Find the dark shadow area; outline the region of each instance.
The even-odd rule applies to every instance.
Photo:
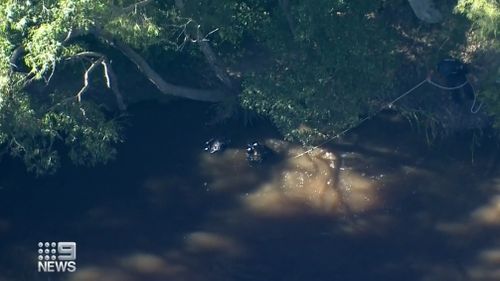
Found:
[[[22,165],[14,161],[4,161],[1,166],[0,191],[0,280],[132,281],[157,280],[213,281],[234,280],[306,280],[311,281],[344,280],[418,281],[431,280],[497,280],[500,245],[498,240],[500,211],[497,199],[500,195],[500,180],[494,175],[488,178],[483,177],[483,159],[488,159],[488,144],[476,156],[476,165],[471,164],[467,138],[451,140],[439,147],[429,147],[403,122],[383,118],[375,119],[327,149],[298,158],[292,157],[305,150],[296,145],[282,142],[279,161],[252,167],[245,160],[245,145],[250,141],[269,142],[280,137],[269,124],[260,123],[244,128],[239,122],[207,127],[209,107],[198,103],[180,102],[166,106],[143,104],[132,109],[131,125],[127,132],[127,140],[119,149],[118,159],[106,166],[91,168],[65,166],[57,176],[36,179],[25,173]],[[77,273],[52,274],[35,272],[38,241],[77,241]],[[204,142],[214,136],[225,136],[233,141],[223,153],[211,155],[203,151]]]

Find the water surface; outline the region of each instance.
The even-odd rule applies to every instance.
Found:
[[[257,120],[253,126],[246,127],[237,122],[208,127],[207,106],[184,102],[166,106],[144,104],[132,109],[131,125],[127,133],[127,142],[120,146],[118,159],[108,165],[91,168],[65,166],[57,176],[36,179],[24,172],[22,165],[14,161],[3,161],[0,174],[0,280],[131,281],[157,280],[214,281],[234,280],[311,281],[338,280],[430,280],[500,280],[500,176],[488,168],[494,146],[486,145],[478,150],[472,164],[467,135],[430,147],[404,122],[390,115],[369,122],[340,141],[299,157],[305,148],[282,141],[278,133],[266,122]],[[37,241],[77,241],[77,272],[61,274],[36,273]],[[245,162],[243,149],[246,143],[255,140],[262,141],[279,153],[276,161],[253,167]],[[202,151],[204,141],[215,136],[224,136],[232,140],[229,148],[221,154],[211,155]]]

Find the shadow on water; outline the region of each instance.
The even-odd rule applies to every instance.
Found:
[[[127,133],[128,139],[120,148],[118,159],[106,166],[95,168],[65,167],[58,176],[36,179],[23,172],[23,167],[17,162],[7,161],[1,166],[0,193],[0,280],[130,281],[149,280],[274,280],[322,280],[440,280],[500,280],[500,176],[485,178],[481,164],[471,165],[468,153],[462,151],[468,144],[463,140],[456,140],[437,148],[428,148],[401,122],[392,117],[376,120],[357,130],[340,142],[300,157],[294,157],[305,149],[282,141],[269,124],[260,124],[247,128],[232,124],[212,128],[205,125],[206,107],[200,104],[178,103],[170,106],[144,104],[133,109],[132,125]],[[77,273],[36,273],[37,241],[77,241]],[[275,163],[252,167],[245,162],[244,145],[253,139],[264,142],[282,157]],[[232,138],[231,146],[221,154],[210,155],[202,151],[204,141],[216,135]],[[487,147],[478,158],[487,158]]]

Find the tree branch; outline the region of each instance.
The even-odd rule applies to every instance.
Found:
[[[102,56],[100,59],[98,59],[91,64],[91,65],[86,71],[84,75],[84,85],[81,89],[77,94],[76,97],[79,103],[80,101],[81,103],[81,96],[87,91],[89,84],[89,76],[95,69],[99,64],[101,64],[104,59]]]
[[[68,59],[85,58],[91,61],[93,57],[98,59],[96,62],[99,63],[99,60],[103,67],[104,75],[106,82],[106,86],[112,91],[115,96],[118,108],[122,111],[125,111],[127,107],[125,103],[118,84],[115,72],[114,72],[109,59],[104,54],[97,52],[89,51],[85,51],[76,54]],[[85,82],[89,79],[85,78]]]
[[[129,13],[134,11],[139,8],[146,6],[154,1],[152,0],[143,0],[136,3],[122,9],[122,14]]]
[[[104,69],[104,73],[106,80],[107,87],[111,89],[115,96],[117,103],[118,107],[121,111],[125,111],[126,109],[126,105],[124,101],[118,85],[116,75],[111,66],[110,62],[107,58],[103,58],[105,59],[101,62],[102,64]]]
[[[83,35],[87,33],[86,32],[82,30],[76,29],[71,28],[68,32],[65,38],[62,42],[63,45],[67,43],[72,39]]]
[[[90,51],[85,51],[78,53],[70,57],[73,59],[73,58],[86,57],[91,57],[98,58],[105,57],[102,53]]]
[[[190,37],[195,38],[192,40],[198,44],[200,50],[216,75],[216,77],[229,89],[233,91],[234,87],[231,79],[220,62],[220,60],[208,42],[205,36],[201,36],[200,25],[197,25],[196,29],[196,33],[194,36],[191,34],[186,34]],[[184,8],[184,4],[183,0],[176,0],[175,3],[176,7],[182,12]]]
[[[233,89],[233,85],[232,81],[227,73],[219,62],[220,61],[216,54],[211,47],[207,40],[207,39],[201,37],[200,31],[198,26],[197,35],[196,42],[197,42],[201,51],[204,55],[207,61],[215,73],[218,79],[229,89]]]
[[[114,7],[110,17],[113,18],[120,17],[120,16],[134,12],[139,8],[146,6],[152,3],[154,1],[152,0],[143,0],[129,6],[123,8],[121,7]]]
[[[90,32],[95,36],[104,40],[109,44],[117,49],[121,52],[137,66],[138,68],[162,93],[184,98],[201,101],[212,102],[219,102],[225,100],[230,96],[227,92],[219,90],[205,90],[189,88],[176,85],[167,82],[146,62],[144,58],[123,42],[114,38],[109,34],[102,30],[94,29]]]

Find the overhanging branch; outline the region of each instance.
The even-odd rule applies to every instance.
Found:
[[[228,92],[217,90],[206,90],[190,88],[176,85],[167,82],[146,62],[144,58],[126,44],[114,38],[109,34],[102,30],[94,29],[90,32],[95,36],[104,40],[109,44],[117,49],[121,52],[138,67],[138,68],[157,88],[162,93],[184,98],[201,101],[212,102],[219,102],[225,100],[230,96]]]

